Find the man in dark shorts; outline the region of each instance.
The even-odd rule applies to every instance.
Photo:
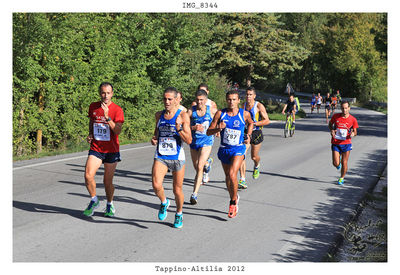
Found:
[[[329,123],[329,128],[331,133],[331,137],[332,162],[335,167],[339,170],[341,170],[341,175],[338,180],[338,184],[341,185],[344,183],[344,178],[348,169],[348,161],[350,153],[352,147],[351,138],[357,135],[358,124],[357,120],[354,116],[350,115],[350,104],[346,101],[341,101],[341,113],[333,115]]]
[[[115,210],[113,203],[113,198],[115,189],[112,181],[117,164],[120,160],[119,143],[118,136],[121,132],[124,116],[122,108],[111,101],[113,94],[113,86],[107,82],[102,82],[99,87],[99,93],[102,101],[90,103],[88,117],[90,118],[89,127],[89,133],[87,140],[90,144],[90,148],[85,169],[85,181],[86,187],[91,197],[91,200],[88,205],[83,214],[87,216],[92,216],[95,210],[99,205],[99,201],[96,195],[96,183],[94,178],[99,167],[104,163],[104,175],[103,180],[107,201],[105,216],[110,217],[114,216]]]
[[[264,138],[263,137],[262,128],[270,123],[268,115],[266,109],[263,104],[255,100],[256,96],[256,92],[253,86],[246,89],[246,97],[245,102],[243,108],[250,113],[253,121],[253,129],[252,134],[250,140],[250,144],[246,144],[246,154],[248,149],[251,147],[251,157],[254,163],[253,176],[254,180],[259,178],[260,160],[259,151]],[[246,165],[246,160],[243,160],[240,170],[240,179],[238,185],[238,189],[246,189],[247,185],[245,177]],[[244,132],[247,133],[247,127]]]
[[[289,98],[284,106],[283,111],[282,109],[282,114],[286,114],[286,120],[290,114],[293,118],[293,126],[295,126],[295,119],[296,109],[296,105],[294,97],[294,94],[290,94],[289,97]]]
[[[330,122],[329,121],[329,117],[331,113],[332,105],[331,107],[332,101],[332,96],[331,98],[329,91],[324,99],[325,107],[326,123]]]

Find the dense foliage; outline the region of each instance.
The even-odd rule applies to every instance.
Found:
[[[347,96],[386,101],[387,31],[386,14],[272,14],[249,13],[243,14],[170,13],[166,14],[152,13],[13,13],[13,148],[15,156],[30,154],[46,150],[61,149],[83,142],[88,132],[87,110],[90,103],[99,99],[97,89],[101,81],[108,81],[114,84],[114,101],[124,109],[125,119],[121,140],[134,142],[142,140],[151,134],[154,124],[154,112],[162,108],[161,93],[165,87],[174,86],[183,93],[184,105],[189,106],[197,85],[202,82],[208,83],[211,92],[210,97],[221,107],[224,103],[224,92],[229,82],[238,82],[242,85],[251,82],[259,89],[282,91],[288,81],[298,90],[306,91],[340,89]]]

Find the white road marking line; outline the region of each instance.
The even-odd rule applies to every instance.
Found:
[[[17,167],[15,167],[14,166],[13,171],[22,169],[27,168],[29,168],[54,163],[65,161],[67,161],[81,158],[85,158],[88,156],[86,155],[82,155],[84,156],[80,156],[68,158],[56,160],[44,162],[28,165]],[[128,151],[133,150],[146,148],[151,147],[155,147],[152,145],[147,145],[149,146],[138,147],[126,149],[120,150],[120,152]]]

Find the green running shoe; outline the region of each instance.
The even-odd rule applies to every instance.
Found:
[[[158,219],[162,221],[166,219],[167,215],[167,210],[170,205],[170,201],[168,198],[167,201],[165,204],[161,203],[160,208],[158,214]]]
[[[183,224],[183,216],[181,213],[180,215],[178,214],[175,215],[174,227],[177,228],[182,228]]]
[[[344,183],[344,178],[339,178],[338,180],[338,184],[341,185],[345,184]]]
[[[254,167],[253,173],[253,177],[254,179],[258,179],[260,174],[259,170],[260,166],[258,167]]]
[[[83,214],[88,217],[93,215],[94,214],[94,210],[99,207],[99,200],[96,201],[98,202],[96,202],[92,200],[91,200],[87,207],[84,211]]]
[[[115,208],[113,204],[107,204],[107,205],[104,215],[106,217],[113,217],[115,213]]]
[[[247,189],[247,185],[245,180],[240,179],[238,184],[238,188],[241,189]]]

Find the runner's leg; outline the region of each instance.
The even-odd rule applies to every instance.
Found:
[[[103,181],[105,189],[107,200],[107,202],[111,202],[113,201],[114,193],[115,188],[112,182],[115,171],[116,170],[117,162],[113,162],[115,163],[104,163],[104,176]]]
[[[154,161],[152,169],[152,185],[155,193],[162,203],[163,202],[167,199],[166,198],[165,193],[164,194],[163,181],[165,176],[168,171],[168,167],[164,164],[159,161],[155,160]]]
[[[260,162],[259,149],[260,151],[261,145],[263,143],[260,143],[256,145],[252,144],[251,147],[251,157],[254,162],[254,166],[257,167],[259,166]],[[243,162],[245,162],[244,160]]]
[[[348,161],[350,153],[350,151],[347,151],[342,153],[342,163],[341,174],[341,178],[344,178],[347,172],[348,168]]]
[[[185,167],[185,165],[183,165],[181,169],[178,171],[174,171],[172,172],[173,178],[173,192],[175,196],[176,208],[177,208],[176,212],[179,213],[183,212],[182,211],[184,200],[184,195],[182,189],[184,177]]]
[[[332,162],[333,166],[338,167],[340,164],[340,153],[337,151],[332,151]]]
[[[85,166],[85,184],[88,191],[91,197],[97,196],[96,195],[96,183],[94,178],[97,171],[101,165],[102,164],[102,160],[92,155],[89,155]]]
[[[240,167],[240,178],[243,179],[245,178],[246,166],[246,160],[244,159],[241,166]],[[244,144],[246,145],[246,149],[245,154],[246,155],[249,148],[250,148],[250,144]]]
[[[211,152],[212,146],[205,146],[201,148],[200,148],[198,152],[198,158],[197,167],[195,167],[196,171],[195,183],[193,192],[196,193],[198,193],[202,180],[203,176],[203,171],[205,164],[206,163]]]

